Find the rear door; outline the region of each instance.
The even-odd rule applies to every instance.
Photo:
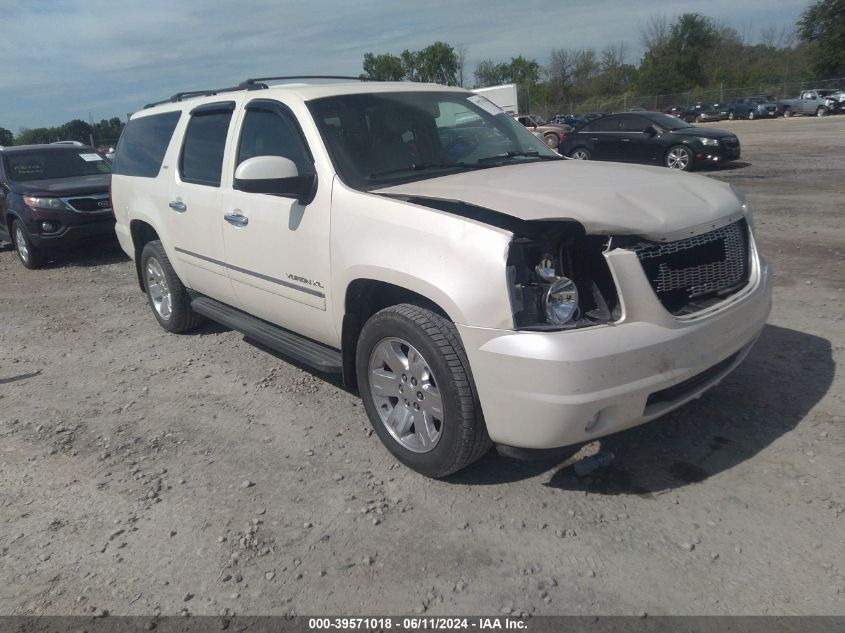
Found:
[[[660,149],[660,141],[656,134],[647,134],[645,130],[652,127],[652,122],[640,116],[632,115],[622,117],[619,126],[620,152],[620,160],[627,162],[643,163],[647,164],[659,161]]]
[[[620,116],[612,116],[606,118],[600,119],[591,124],[591,131],[589,135],[593,148],[593,158],[600,160],[607,160],[612,161],[623,160],[623,151],[619,133]]]
[[[167,212],[169,232],[182,279],[190,288],[226,303],[234,303],[234,294],[226,271],[222,231],[222,202],[221,185],[223,166],[229,154],[231,119],[237,103],[233,100],[200,105],[192,110],[186,126],[174,176]]]

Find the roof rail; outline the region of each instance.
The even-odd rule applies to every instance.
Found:
[[[240,84],[241,89],[245,89],[250,90],[267,88],[266,81],[287,81],[307,79],[336,80],[367,81],[382,81],[365,77],[361,77],[330,75],[302,75],[300,76],[281,76],[267,77],[251,78],[244,81]]]
[[[206,96],[212,96],[220,93],[238,91],[245,89],[241,86],[231,86],[223,88],[206,90],[186,91],[177,93],[171,96],[170,98],[144,105],[144,109],[167,103],[172,103],[179,102],[187,98]]]
[[[370,81],[382,81],[380,80],[361,77],[326,75],[303,75],[301,76],[280,76],[270,77],[250,78],[242,82],[237,86],[232,86],[223,88],[206,90],[187,91],[176,93],[169,98],[159,101],[146,104],[143,109],[150,108],[162,104],[179,102],[185,99],[190,98],[204,96],[212,96],[219,93],[246,90],[254,90],[267,89],[268,85],[263,82],[272,81],[286,81],[308,79],[335,80]]]

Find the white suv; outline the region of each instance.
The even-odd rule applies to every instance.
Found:
[[[111,190],[120,244],[136,263],[138,279],[161,326],[174,333],[194,328],[207,316],[321,372],[342,373],[346,385],[359,390],[373,427],[387,448],[408,467],[437,478],[467,466],[495,443],[506,455],[530,455],[533,449],[569,447],[651,420],[704,393],[740,363],[763,328],[770,308],[771,281],[767,265],[757,252],[749,209],[733,187],[704,177],[647,167],[565,160],[492,103],[472,92],[437,85],[359,82],[272,85],[271,78],[246,81],[240,88],[181,94],[132,115],[117,149]]]

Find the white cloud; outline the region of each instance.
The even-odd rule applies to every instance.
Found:
[[[806,4],[806,0],[772,0],[763,8],[757,3],[737,3],[733,0],[677,0],[669,5],[663,0],[614,1],[492,0],[433,0],[417,3],[378,0],[305,2],[301,0],[241,0],[235,3],[204,0],[159,0],[116,2],[112,0],[55,0],[49,3],[2,0],[5,30],[0,41],[0,104],[0,126],[12,129],[53,125],[75,118],[122,116],[142,105],[181,90],[229,85],[251,76],[271,74],[359,74],[364,52],[398,52],[420,48],[438,40],[466,47],[470,70],[482,59],[506,60],[521,53],[545,63],[552,48],[598,47],[625,40],[633,56],[640,52],[639,27],[651,14],[700,12],[747,32],[758,33],[765,25],[792,25]]]

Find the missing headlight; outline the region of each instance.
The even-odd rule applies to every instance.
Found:
[[[539,222],[529,226],[513,239],[509,251],[507,273],[515,329],[524,330],[554,330],[578,328],[610,322],[620,317],[620,309],[615,285],[603,254],[608,242],[608,237],[585,235],[579,224],[561,222]]]

